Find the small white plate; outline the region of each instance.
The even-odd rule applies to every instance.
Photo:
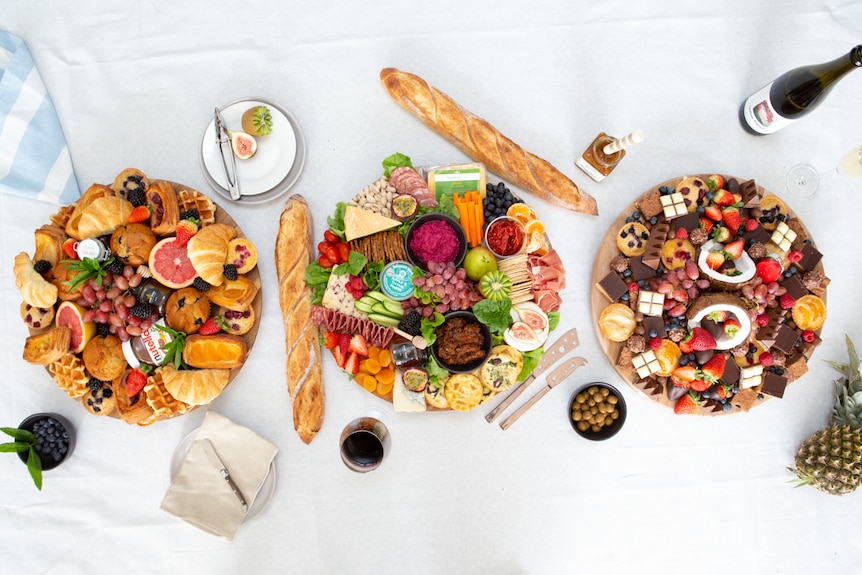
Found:
[[[220,108],[222,116],[229,130],[241,131],[241,119],[244,112],[250,108],[265,104],[270,110],[273,122],[272,132],[266,136],[257,138],[257,152],[247,160],[236,160],[238,178],[242,195],[238,203],[255,204],[272,200],[287,192],[297,180],[304,165],[306,151],[304,137],[300,126],[292,114],[276,103],[260,98],[244,98],[230,103]],[[231,199],[226,183],[220,148],[216,142],[214,122],[212,118],[207,124],[201,139],[201,162],[204,175],[211,187],[226,199]]]
[[[269,471],[254,501],[245,517],[244,522],[248,522],[262,513],[268,506],[273,496],[277,480],[275,462],[273,461],[270,466]],[[178,444],[173,453],[170,464],[170,475],[172,481],[176,476],[191,447],[192,443],[194,442],[200,428],[198,427],[185,436]]]

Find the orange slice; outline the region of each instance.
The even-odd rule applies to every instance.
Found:
[[[535,232],[542,234],[544,234],[546,230],[544,223],[541,220],[535,219],[529,221],[525,223],[525,231],[527,234],[531,234]]]
[[[515,203],[510,206],[507,211],[507,215],[516,219],[523,224],[525,224],[533,220],[537,219],[537,215],[534,209],[526,204],[522,203]]]
[[[544,255],[548,253],[548,243],[544,232],[533,231],[535,232],[529,234],[527,245],[524,251],[529,254],[533,254]]]

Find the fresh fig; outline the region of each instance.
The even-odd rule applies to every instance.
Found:
[[[270,134],[272,127],[272,116],[269,108],[263,105],[259,105],[248,109],[242,116],[241,122],[243,130],[249,134],[256,137],[261,137]]]
[[[254,137],[247,133],[243,132],[230,132],[231,140],[231,146],[234,153],[237,158],[244,160],[251,158],[255,153],[257,149],[257,143]]]

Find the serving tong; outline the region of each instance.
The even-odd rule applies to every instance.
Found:
[[[229,132],[218,107],[214,108],[214,124],[216,140],[220,150],[228,191],[232,200],[239,200],[241,196],[240,186],[237,175],[236,160],[231,144]],[[230,166],[228,162],[228,155],[230,159]]]

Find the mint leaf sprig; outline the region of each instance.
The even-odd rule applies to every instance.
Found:
[[[173,339],[162,347],[166,355],[166,364],[172,362],[177,369],[187,369],[188,365],[183,361],[183,352],[187,335],[186,333],[169,328],[169,327],[158,324],[154,324],[157,329],[170,335]]]
[[[38,490],[42,490],[42,470],[41,459],[36,451],[35,446],[37,441],[35,436],[32,432],[22,429],[16,428],[2,427],[0,431],[12,437],[15,441],[0,444],[0,452],[12,452],[17,453],[28,451],[27,466],[30,474]]]
[[[59,263],[65,263],[68,269],[79,272],[71,279],[65,282],[71,292],[94,277],[98,286],[102,286],[103,278],[107,275],[107,266],[113,262],[114,258],[113,256],[104,262],[94,258],[85,257],[81,260],[71,259],[63,260]]]

